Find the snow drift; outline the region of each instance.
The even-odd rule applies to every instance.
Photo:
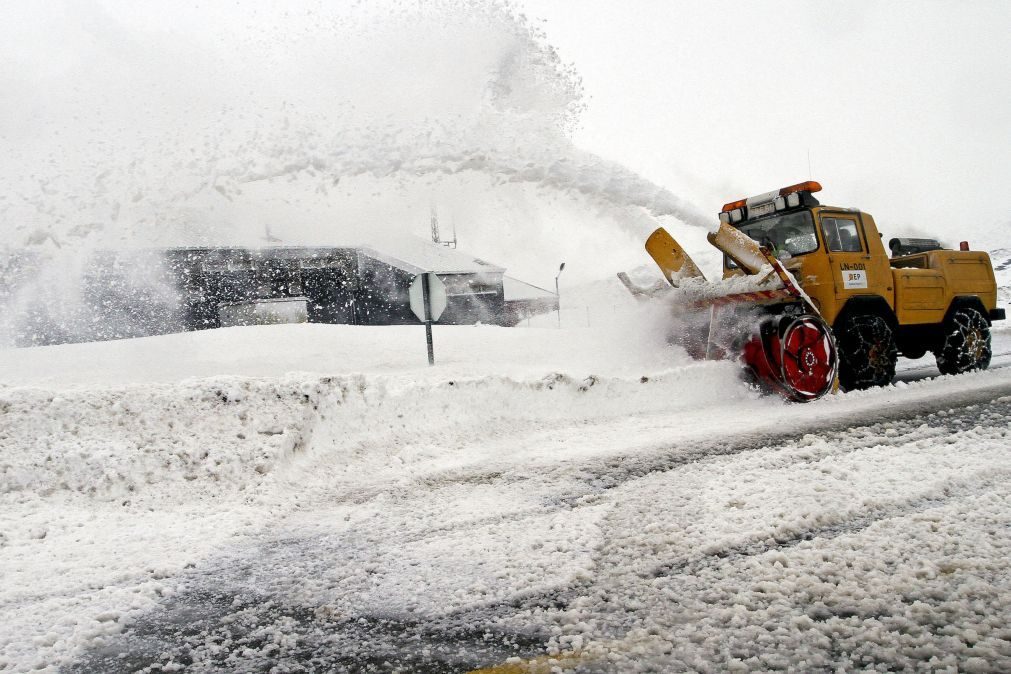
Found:
[[[521,426],[530,431],[561,422],[598,422],[628,414],[664,411],[753,394],[742,386],[711,386],[714,371],[728,374],[732,368],[698,366],[635,379],[589,376],[580,379],[556,372],[531,381],[496,375],[408,385],[382,376],[286,377],[281,380],[223,377],[183,383],[65,390],[9,389],[0,393],[4,455],[0,462],[0,494],[27,492],[46,497],[63,490],[102,500],[149,503],[166,499],[179,503],[216,494],[254,489],[270,476],[277,481],[298,470],[300,458],[327,465],[331,479],[361,488],[391,469],[403,477],[492,460],[486,448]]]

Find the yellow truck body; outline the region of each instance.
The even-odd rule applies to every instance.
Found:
[[[899,326],[940,324],[955,298],[976,297],[988,314],[997,308],[997,287],[989,254],[981,251],[937,250],[892,258],[888,256],[873,217],[859,211],[818,206],[809,209],[816,223],[815,234],[818,238],[818,249],[785,261],[785,267],[793,273],[829,323],[834,324],[849,300],[856,297],[879,297],[894,314]],[[842,221],[850,223],[858,238],[849,248],[859,246],[859,250],[830,250],[824,226],[826,220],[835,222]],[[725,276],[740,273],[735,269],[725,267]]]

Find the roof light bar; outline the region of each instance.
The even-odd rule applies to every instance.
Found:
[[[817,192],[822,190],[822,186],[816,181],[810,180],[787,187],[785,187],[779,190],[779,195],[784,196],[798,192]]]
[[[774,210],[780,210],[789,207],[797,207],[800,203],[799,192],[817,192],[822,190],[822,186],[816,181],[810,180],[769,192],[725,204],[722,208],[721,213],[730,213],[738,209],[750,208],[768,202],[775,202]]]
[[[721,212],[729,212],[735,209],[744,207],[747,201],[746,199],[742,199],[737,201],[728,203],[724,205]]]

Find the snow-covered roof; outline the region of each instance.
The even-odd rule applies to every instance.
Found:
[[[450,274],[455,273],[503,273],[505,268],[475,257],[465,252],[411,236],[387,239],[371,243],[360,250],[379,260],[415,273],[427,271]]]
[[[551,291],[544,289],[508,276],[503,276],[504,294],[505,301],[543,299],[555,299],[555,293]]]

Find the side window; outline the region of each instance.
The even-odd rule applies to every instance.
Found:
[[[822,221],[822,230],[828,250],[832,252],[859,252],[863,251],[855,220],[825,217]]]

